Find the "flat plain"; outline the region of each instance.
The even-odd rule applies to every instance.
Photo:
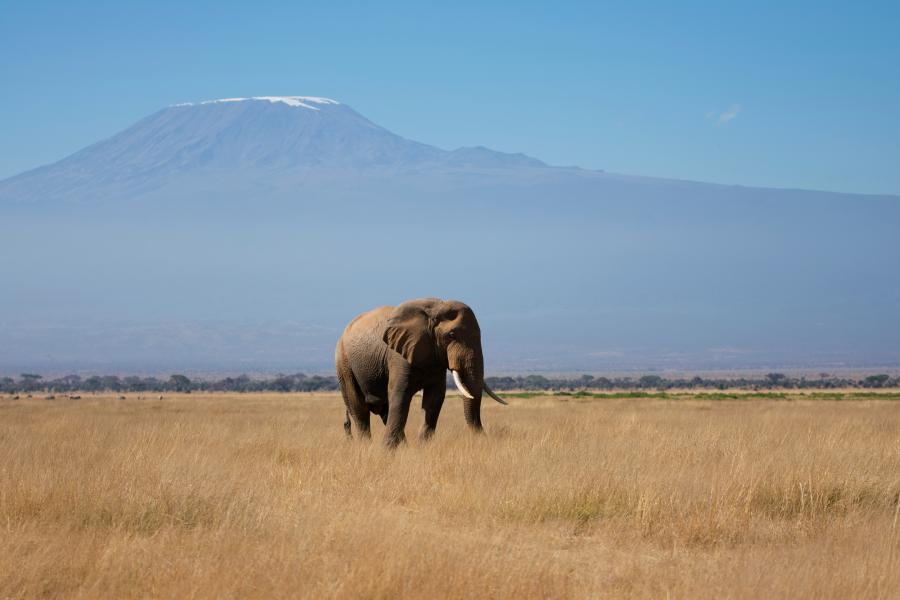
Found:
[[[338,394],[197,394],[148,399],[84,394],[80,400],[0,399],[0,597],[319,598],[625,598],[898,598],[900,592],[900,393],[864,395],[851,391],[773,397],[733,394],[650,397],[511,395],[509,407],[484,403],[485,436],[466,431],[459,398],[448,396],[435,438],[424,445],[415,439],[422,412],[414,408],[406,431],[411,443],[392,452],[380,447],[381,422],[375,419],[372,444],[344,439],[343,407]]]

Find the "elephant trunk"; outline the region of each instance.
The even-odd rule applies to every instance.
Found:
[[[484,387],[483,374],[483,359],[480,351],[469,356],[459,364],[457,369],[452,369],[453,378],[456,385],[463,397],[463,404],[466,423],[473,429],[478,431],[482,430],[480,411],[482,395]]]
[[[473,430],[481,431],[482,427],[480,415],[481,397],[477,398],[464,398],[464,411],[466,422]]]

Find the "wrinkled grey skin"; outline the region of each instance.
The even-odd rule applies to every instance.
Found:
[[[420,439],[428,439],[434,433],[445,396],[447,370],[457,371],[461,382],[472,398],[463,398],[466,423],[476,432],[482,429],[480,410],[483,391],[500,401],[483,383],[484,368],[479,326],[472,309],[460,302],[430,298],[408,301],[396,307],[380,307],[356,317],[345,329],[336,347],[336,371],[346,408],[345,432],[351,436],[351,421],[362,438],[370,438],[370,417],[372,413],[380,416],[386,426],[384,445],[391,447],[405,441],[405,427],[412,398],[416,392],[423,390],[422,408],[425,412],[425,421],[420,432]]]

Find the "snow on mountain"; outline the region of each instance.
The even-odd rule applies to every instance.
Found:
[[[267,101],[273,103],[283,103],[295,107],[301,107],[314,110],[320,110],[309,104],[340,104],[339,102],[327,98],[307,96],[256,96],[258,97],[240,98],[232,98],[211,100],[203,101],[199,103],[181,103],[173,106],[194,106],[198,104],[211,104],[227,102],[262,101]]]

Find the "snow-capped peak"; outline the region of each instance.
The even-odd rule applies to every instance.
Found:
[[[258,96],[260,97],[232,98],[220,99],[204,101],[197,103],[180,103],[173,106],[190,106],[229,102],[260,101],[267,101],[273,103],[283,103],[293,107],[300,107],[315,110],[320,110],[312,104],[327,105],[336,105],[341,104],[334,100],[322,97],[300,96]]]

